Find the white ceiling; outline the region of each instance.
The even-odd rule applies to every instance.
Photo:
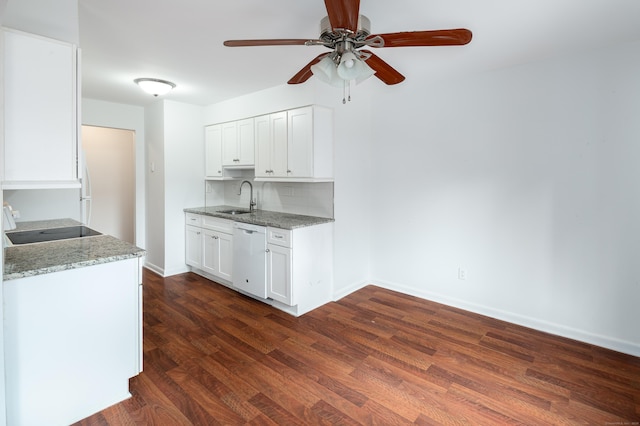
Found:
[[[230,39],[291,38],[318,38],[320,20],[326,13],[323,0],[242,0],[224,1],[202,0],[78,0],[79,37],[83,55],[83,97],[137,105],[147,105],[156,100],[134,85],[133,80],[141,76],[172,80],[178,87],[165,98],[194,104],[207,105],[248,93],[283,84],[312,59],[327,48],[299,46],[227,48],[222,41]],[[510,66],[570,52],[640,40],[640,0],[362,0],[360,12],[371,19],[372,33],[457,28],[468,28],[474,33],[470,45],[447,47],[419,47],[378,49],[374,52],[408,78],[401,85],[411,85],[422,79],[436,78],[453,73],[469,73]]]

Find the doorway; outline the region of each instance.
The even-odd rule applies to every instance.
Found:
[[[135,132],[131,130],[82,125],[82,146],[88,173],[88,180],[85,176],[85,182],[89,182],[90,188],[85,189],[86,193],[91,196],[91,200],[85,209],[85,221],[92,228],[135,245]]]

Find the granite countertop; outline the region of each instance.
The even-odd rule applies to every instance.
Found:
[[[221,211],[234,209],[239,210],[249,210],[232,206],[220,205],[218,206],[212,206],[193,208],[185,208],[183,212],[205,215],[227,219],[239,222],[263,226],[267,226],[290,230],[297,228],[316,225],[330,222],[334,222],[334,218],[330,218],[293,214],[262,210],[256,210],[251,213],[233,215],[226,213],[221,213]]]
[[[4,281],[71,269],[145,256],[145,251],[129,243],[108,235],[103,235],[12,246],[4,248],[4,266],[3,277]],[[17,229],[11,232],[83,225],[79,222],[69,219],[59,219],[61,220],[25,222],[16,223]]]

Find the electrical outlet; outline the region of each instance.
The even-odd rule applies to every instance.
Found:
[[[458,270],[458,279],[461,280],[466,280],[467,276],[467,272],[465,268],[461,267],[459,267]]]

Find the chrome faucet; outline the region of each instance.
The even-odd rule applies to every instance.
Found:
[[[250,198],[249,209],[252,213],[256,205],[256,202],[253,197],[253,187],[251,182],[246,180],[244,180],[240,185],[238,195],[241,195],[242,191],[242,187],[245,183],[249,184],[250,188]]]

